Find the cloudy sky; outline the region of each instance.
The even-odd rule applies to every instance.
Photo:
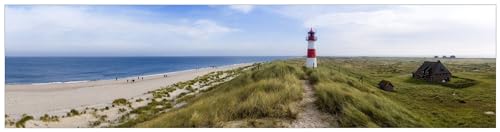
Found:
[[[305,55],[307,46],[305,39],[306,33],[312,26],[318,33],[317,54],[321,56],[413,56],[456,55],[460,57],[496,57],[495,34],[495,5],[296,5],[252,6],[248,5],[174,6],[32,6],[10,6],[5,8],[5,49],[7,56],[301,56]]]

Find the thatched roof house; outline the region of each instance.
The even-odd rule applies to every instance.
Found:
[[[386,80],[381,80],[383,81],[380,81],[378,85],[380,89],[387,91],[394,91],[394,86],[391,82]]]
[[[451,77],[451,73],[439,60],[436,62],[425,61],[414,73],[413,71],[413,78],[419,79],[436,82],[446,82],[450,81]]]

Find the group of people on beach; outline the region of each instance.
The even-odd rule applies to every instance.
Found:
[[[128,78],[126,81],[127,83],[132,82],[133,84],[136,80],[135,79],[131,79],[130,82]],[[140,80],[144,80],[144,77],[141,77],[139,76],[138,75],[137,80],[142,79]],[[164,77],[168,77],[168,75],[166,74],[164,75],[162,76]],[[115,80],[118,80],[118,77],[116,77]]]
[[[138,75],[137,80],[141,79],[142,80],[145,78],[143,77],[139,77]],[[135,79],[131,79],[131,82],[134,83],[135,81]],[[127,80],[127,84],[129,82],[128,78]]]

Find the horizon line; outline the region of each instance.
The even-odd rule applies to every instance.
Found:
[[[289,55],[285,55],[281,56],[275,55],[267,55],[269,56],[263,55],[248,55],[250,56],[237,55],[231,56],[227,55],[223,55],[219,56],[213,55],[208,56],[202,55],[197,56],[193,55],[189,55],[185,56],[5,56],[5,58],[12,57],[20,57],[18,58],[27,57],[31,57],[35,58],[40,57],[76,57],[74,58],[83,57],[87,57],[91,58],[96,57],[94,58],[103,57],[307,57],[304,55],[299,56]],[[352,58],[359,57],[378,58],[421,58],[440,59],[450,59],[449,57],[447,58],[440,58],[443,56],[439,56],[439,58],[434,58],[434,56],[373,56],[361,55],[357,56],[351,55],[352,56],[346,55],[347,56],[335,55],[329,55],[325,56],[316,56],[319,57],[354,57]],[[463,57],[458,57],[453,59],[470,58],[498,58],[496,57],[488,57],[470,56],[461,56]]]

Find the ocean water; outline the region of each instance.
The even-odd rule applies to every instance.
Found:
[[[156,74],[170,72],[185,70],[215,66],[229,65],[233,64],[255,62],[262,62],[283,59],[287,59],[292,57],[6,57],[5,69],[6,75],[5,74],[7,84],[26,84],[49,83],[73,82],[99,80],[120,78],[136,76]]]

